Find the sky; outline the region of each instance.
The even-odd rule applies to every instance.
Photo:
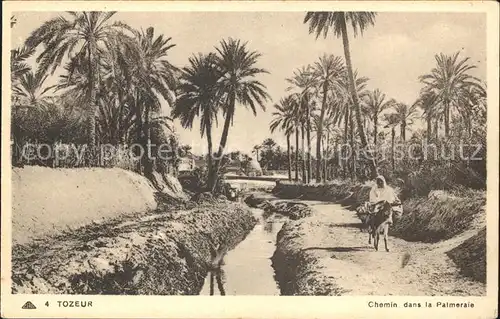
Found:
[[[265,84],[272,99],[266,103],[266,110],[258,110],[257,117],[240,105],[237,109],[228,140],[228,151],[239,150],[249,154],[255,145],[270,137],[282,146],[286,146],[286,140],[281,132],[270,133],[269,124],[272,119],[273,104],[288,93],[286,78],[291,77],[295,69],[313,63],[326,53],[344,57],[342,41],[332,35],[318,38],[308,32],[308,26],[303,23],[305,13],[295,12],[118,12],[112,19],[122,21],[136,28],[155,27],[155,35],[162,33],[170,37],[176,46],[170,50],[168,60],[179,68],[186,65],[191,54],[212,52],[221,40],[231,37],[247,42],[248,48],[262,53],[257,66],[268,70],[270,74],[259,76],[258,80]],[[422,86],[417,79],[421,75],[427,73],[435,66],[435,54],[442,53],[450,55],[460,50],[460,56],[470,57],[470,62],[478,67],[470,73],[486,81],[486,15],[482,13],[457,13],[379,12],[375,24],[355,39],[350,32],[350,41],[352,64],[359,74],[369,78],[367,88],[371,90],[378,88],[389,97],[410,105],[415,101]],[[17,23],[12,30],[12,47],[20,46],[30,33],[45,21],[63,13],[51,12],[16,12]],[[182,143],[191,145],[195,154],[206,151],[206,141],[201,139],[199,131],[199,122],[195,123],[191,131],[184,129],[176,122],[176,131]],[[219,117],[219,126],[214,129],[214,146],[218,145],[224,120]]]

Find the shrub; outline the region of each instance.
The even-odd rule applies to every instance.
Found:
[[[455,263],[460,268],[460,272],[465,276],[473,278],[475,280],[485,283],[486,281],[486,227],[485,227],[474,236],[465,241],[460,245],[447,252],[447,254]]]
[[[391,234],[409,241],[436,242],[441,240],[448,239],[466,230],[471,224],[477,214],[484,213],[484,207],[486,203],[485,197],[477,195],[474,197],[466,197],[460,198],[452,196],[437,198],[413,198],[403,202],[404,213],[394,224],[390,229]]]

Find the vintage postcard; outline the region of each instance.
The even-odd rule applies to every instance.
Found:
[[[497,2],[407,1],[304,2],[296,1],[169,1],[8,1],[3,3],[1,275],[1,318],[497,318],[498,290],[499,6]]]

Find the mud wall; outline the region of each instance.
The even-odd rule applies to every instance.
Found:
[[[57,234],[64,230],[71,230],[94,222],[154,209],[158,206],[154,195],[156,190],[146,178],[132,172],[117,168],[102,168],[56,169],[34,166],[27,166],[23,168],[13,168],[12,173],[12,235],[14,244],[25,244],[37,238]]]
[[[26,245],[17,245],[13,247],[12,265],[13,269],[13,293],[62,294],[92,294],[169,295],[175,294],[188,295],[198,294],[201,289],[213,255],[210,248],[227,250],[233,247],[245,237],[255,225],[256,221],[249,209],[238,203],[231,203],[225,200],[212,200],[206,202],[198,203],[196,208],[190,210],[162,211],[152,211],[141,216],[111,219],[102,224],[91,224],[46,240]]]

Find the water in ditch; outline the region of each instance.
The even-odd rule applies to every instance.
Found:
[[[275,250],[276,240],[277,234],[285,221],[285,217],[274,215],[265,220],[262,216],[263,211],[260,209],[251,209],[258,219],[258,223],[242,242],[226,254],[220,272],[215,272],[207,276],[200,295],[211,295],[211,281],[213,285],[212,290],[214,295],[279,295],[280,293],[278,285],[274,278],[274,270],[271,263],[271,257]]]

